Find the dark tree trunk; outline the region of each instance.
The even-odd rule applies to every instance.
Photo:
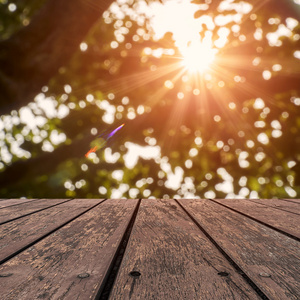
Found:
[[[90,29],[101,16],[113,1],[111,0],[100,0],[96,1],[88,0],[49,0],[32,20],[30,24],[8,39],[0,42],[0,114],[9,113],[12,109],[16,109],[30,102],[36,94],[40,92],[42,87],[48,83],[49,79],[57,73],[60,67],[64,66],[71,56],[78,48]]]

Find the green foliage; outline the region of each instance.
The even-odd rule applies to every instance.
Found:
[[[24,120],[17,120],[21,115],[21,111],[1,117],[2,135],[1,165],[4,171],[9,169],[10,161],[28,160],[29,171],[26,176],[18,179],[13,178],[0,192],[1,197],[119,197],[158,197],[259,197],[263,198],[282,197],[296,197],[300,193],[298,168],[300,159],[299,74],[299,59],[294,56],[298,48],[300,30],[299,21],[289,35],[278,38],[274,46],[268,37],[282,25],[286,27],[291,20],[286,10],[276,10],[271,3],[245,14],[238,23],[234,18],[225,25],[217,25],[211,30],[207,25],[199,27],[200,41],[210,31],[214,43],[220,36],[218,30],[225,27],[229,29],[228,40],[224,47],[220,48],[210,71],[194,75],[181,67],[171,68],[172,64],[179,64],[181,54],[170,32],[159,40],[154,39],[148,17],[138,12],[137,3],[120,5],[118,9],[108,10],[92,30],[76,53],[43,90],[45,99],[51,99],[54,106],[52,116],[37,100],[29,106],[35,118],[41,121],[31,128]],[[22,4],[18,2],[13,16],[7,10],[8,3],[1,3],[2,38],[6,38],[18,29],[24,18],[29,18],[39,5],[41,1],[27,1]],[[218,0],[206,5],[203,1],[192,1],[201,9],[195,12],[195,19],[209,14],[216,22],[217,16],[236,15],[238,7],[232,7],[220,12]],[[98,134],[111,131],[122,123],[126,125],[92,158],[87,158],[83,155],[89,150]],[[142,150],[136,164],[128,156],[133,145],[140,145]],[[149,147],[160,146],[160,155],[150,159],[142,157]],[[66,136],[57,145],[52,134]],[[18,154],[13,148],[17,144],[20,149],[27,150]],[[171,180],[174,174],[178,182],[174,185]],[[163,55],[154,55],[162,50]],[[237,5],[242,1],[233,1]],[[44,164],[45,159],[51,163]]]
[[[26,26],[29,24],[32,17],[37,10],[40,9],[45,2],[44,0],[24,0],[20,1],[0,0],[0,41],[8,38],[19,30],[24,26]]]

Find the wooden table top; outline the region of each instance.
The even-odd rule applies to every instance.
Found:
[[[167,299],[300,299],[300,199],[272,199],[259,200],[221,199],[215,200],[183,199],[177,200],[143,199],[1,199],[0,207],[0,300],[17,299],[111,299]]]

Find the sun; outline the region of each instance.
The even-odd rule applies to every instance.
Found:
[[[181,51],[183,56],[182,65],[189,71],[195,73],[197,72],[202,73],[209,69],[210,66],[213,62],[215,58],[216,50],[211,47],[210,43],[207,43],[199,41],[192,41],[186,48]]]
[[[197,10],[198,6],[189,2],[189,1],[182,0],[170,1],[165,1],[163,5],[154,2],[153,6],[153,13],[152,26],[155,34],[154,38],[158,40],[162,38],[166,32],[170,32],[177,48],[181,55],[181,60],[179,63],[182,67],[193,73],[203,73],[208,70],[211,65],[214,61],[217,50],[213,42],[212,31],[216,26],[210,16],[204,14],[201,18],[197,19],[194,18],[194,14]],[[203,27],[203,23],[207,29],[204,33],[204,31],[199,34]]]

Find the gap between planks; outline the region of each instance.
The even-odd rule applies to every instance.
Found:
[[[28,243],[27,244],[16,251],[8,255],[4,258],[0,260],[0,265],[3,264],[17,255],[26,250],[35,244],[44,239],[61,228],[65,226],[79,217],[84,214],[93,209],[97,206],[103,203],[103,202],[108,199],[102,199],[104,200],[99,200],[100,202],[90,207],[72,218],[58,226],[48,232],[44,234],[32,241]],[[66,203],[67,202],[61,202],[63,203],[59,203],[58,205]],[[51,207],[46,207],[49,208],[55,207],[53,206]],[[29,216],[27,215],[23,216],[25,217]],[[12,222],[14,221],[13,219]]]
[[[242,296],[238,293],[247,290],[252,296],[244,294],[244,299],[269,299],[259,288],[230,258],[210,236],[201,227],[196,220],[192,218],[177,200],[163,201],[156,201],[143,199],[124,257],[112,291],[108,299],[150,299],[163,299],[167,292],[169,299],[180,299],[185,295],[207,298],[209,294],[223,296],[234,290],[236,296]],[[223,268],[231,273],[229,281],[235,283],[235,288],[227,286],[228,281],[220,278]],[[130,278],[128,271],[142,272],[140,279]],[[182,261],[185,267],[177,269]],[[170,251],[179,256],[169,256]],[[176,277],[173,272],[180,272]],[[206,260],[213,258],[213,262]],[[188,238],[184,243],[183,238]]]
[[[218,202],[210,201],[205,201],[179,200],[182,205],[186,208],[205,229],[222,247],[226,252],[244,271],[264,292],[271,299],[297,299],[300,291],[299,280],[299,259],[300,255],[299,248],[299,244],[291,238],[281,234],[250,218],[232,210],[223,208]],[[262,277],[261,273],[269,274],[266,278]],[[215,221],[214,225],[211,220]]]
[[[237,213],[244,216],[265,226],[282,234],[299,242],[300,240],[300,238],[291,233],[284,231],[284,230],[269,224],[261,220],[260,220],[256,217],[254,217],[249,214],[243,212],[224,203],[217,201],[216,201],[213,199],[205,199],[207,200],[217,204]]]
[[[181,208],[189,217],[195,224],[204,234],[211,242],[224,257],[230,264],[234,267],[238,274],[240,274],[244,279],[252,288],[258,295],[261,299],[266,300],[270,299],[263,293],[263,292],[241,268],[225,251],[221,246],[199,223],[182,205],[179,201],[175,199],[177,203]]]
[[[60,199],[53,199],[53,201],[57,200],[62,202],[55,203],[57,204],[47,206],[40,209],[34,210],[24,214],[21,212],[14,217],[10,218],[6,218],[6,221],[4,217],[4,220],[1,222],[0,220],[0,225],[16,220],[26,216],[28,216],[36,213],[47,209],[73,200],[74,199],[66,199],[68,200]],[[8,209],[8,213],[12,213],[9,211],[11,207],[15,208],[16,206],[14,205],[12,206],[11,206],[3,208],[3,210],[6,209]],[[28,204],[28,202],[26,202],[19,205],[18,206],[22,205],[23,204]],[[45,199],[39,199],[39,200],[36,201],[42,200],[47,200]],[[33,203],[35,204],[37,203]],[[3,212],[2,210],[1,212]]]

